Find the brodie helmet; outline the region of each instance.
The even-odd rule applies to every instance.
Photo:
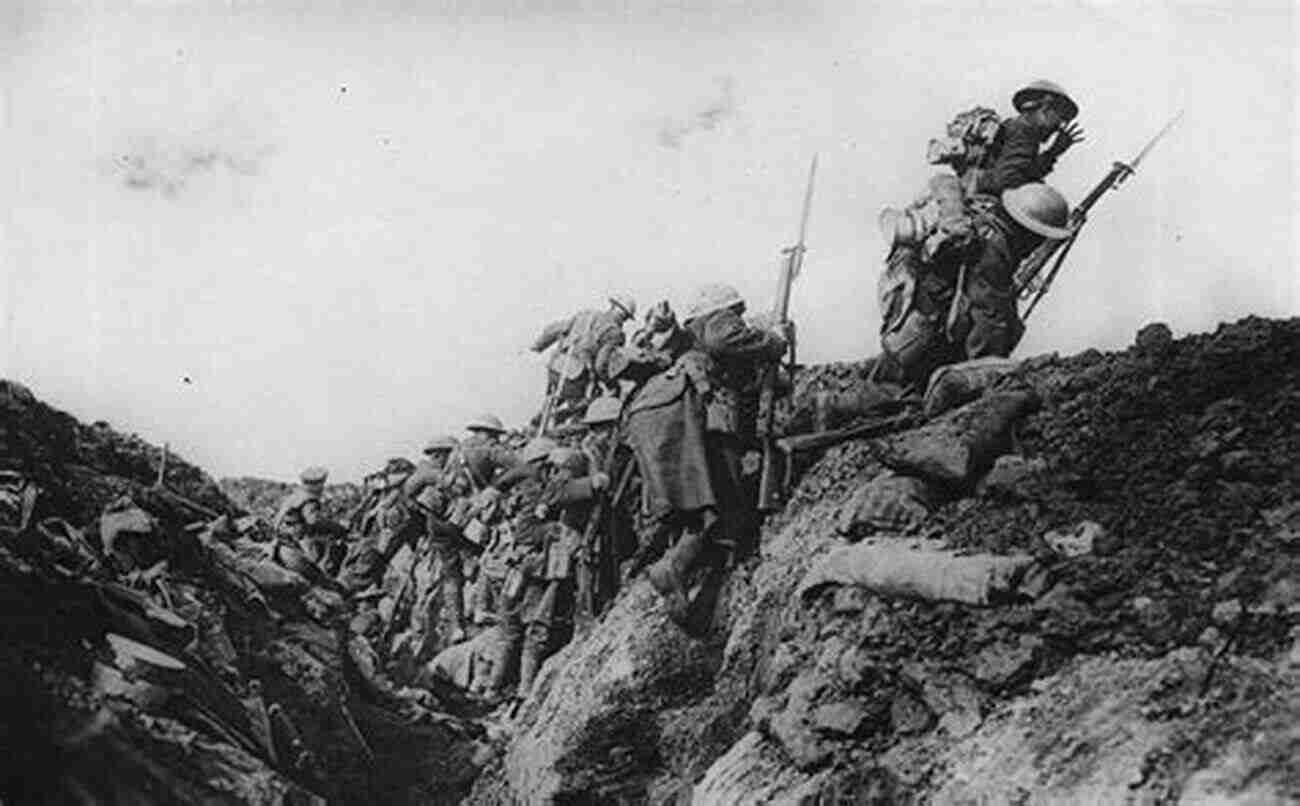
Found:
[[[625,313],[628,318],[635,318],[637,307],[635,301],[630,295],[622,293],[610,295],[608,300],[611,304]]]
[[[434,453],[440,451],[451,451],[457,448],[459,443],[455,437],[448,435],[439,435],[430,440],[423,449],[423,453],[428,454]]]
[[[1050,239],[1063,239],[1071,236],[1075,230],[1069,228],[1069,205],[1063,196],[1053,188],[1043,183],[1028,183],[1018,187],[1005,190],[1001,197],[1002,205],[1010,217],[1030,231]]]
[[[506,432],[504,426],[499,418],[491,414],[482,414],[471,419],[466,425],[466,429],[470,431],[481,431],[500,434]]]
[[[714,312],[746,304],[739,293],[733,286],[719,283],[712,283],[700,287],[685,314],[684,321],[690,321]]]
[[[1079,109],[1077,104],[1069,95],[1064,88],[1053,82],[1045,80],[1037,80],[1018,90],[1013,96],[1012,103],[1017,112],[1023,112],[1027,108],[1035,105],[1046,97],[1050,97],[1060,102],[1065,112],[1066,120],[1072,120],[1077,116]]]

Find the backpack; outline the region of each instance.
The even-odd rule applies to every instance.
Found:
[[[972,168],[987,168],[992,156],[991,148],[1001,124],[1001,117],[991,108],[978,106],[960,113],[947,125],[946,137],[930,139],[926,158],[930,164],[951,166],[959,177],[965,177]]]

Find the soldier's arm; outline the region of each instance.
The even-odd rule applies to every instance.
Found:
[[[535,352],[542,352],[566,335],[572,326],[573,318],[555,321],[547,325],[531,346],[531,350]]]
[[[491,482],[491,486],[496,488],[504,492],[507,491],[516,484],[529,478],[533,475],[531,467],[527,465],[518,465],[506,470]]]
[[[593,356],[593,366],[597,375],[603,378],[608,378],[610,362],[616,351],[626,343],[626,336],[620,326],[606,328],[598,337]]]
[[[776,334],[766,330],[750,327],[738,315],[717,318],[706,326],[701,346],[707,352],[716,357],[746,358],[758,360],[781,358],[787,347],[785,340]]]
[[[1053,169],[1056,159],[1054,155],[1040,153],[1041,141],[1031,125],[1019,118],[1011,118],[1003,123],[999,136],[1002,141],[1000,150],[994,163],[989,170],[983,173],[978,180],[977,191],[997,195],[1004,190],[1041,180]]]
[[[435,485],[441,475],[431,467],[426,465],[420,465],[406,480],[403,485],[403,493],[411,498],[415,498],[427,487]]]

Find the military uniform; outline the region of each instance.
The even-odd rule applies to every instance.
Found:
[[[909,272],[915,285],[897,308],[886,309],[882,318],[882,350],[873,379],[922,386],[934,370],[943,365],[982,357],[1009,356],[1025,331],[1017,311],[1014,275],[1019,265],[1045,238],[1068,238],[1068,207],[1060,194],[1043,184],[1031,183],[1004,192],[1001,205],[981,213],[975,220],[976,236],[965,248],[929,262],[922,260],[917,246],[896,245],[890,257],[890,271]]]
[[[382,581],[387,565],[403,546],[415,546],[423,532],[423,522],[414,515],[413,509],[402,488],[403,480],[387,482],[387,488],[366,520],[361,538],[353,544],[340,575],[342,584],[351,591],[357,592]]]
[[[746,323],[741,315],[745,303],[733,287],[719,285],[703,286],[684,323],[691,345],[670,369],[651,379],[627,408],[628,443],[637,454],[650,516],[658,521],[651,539],[659,539],[669,527],[682,531],[675,545],[649,569],[650,581],[666,600],[671,618],[683,624],[687,616],[688,577],[705,552],[714,552],[714,565],[721,565],[726,552],[743,558],[755,549],[754,505],[742,479],[741,458],[744,450],[753,443],[757,412],[759,371],[763,363],[778,360],[787,348],[784,337]],[[659,514],[666,511],[676,517],[666,520]]]
[[[1074,141],[1074,137],[1061,134],[1055,125],[1036,123],[1031,111],[1047,103],[1054,104],[1060,111],[1055,123],[1072,120],[1078,114],[1078,106],[1064,89],[1052,82],[1036,81],[1014,93],[1012,102],[1019,115],[1002,121],[982,162],[986,167],[979,169],[973,177],[973,192],[997,198],[1006,190],[1032,183],[1041,183],[1053,169],[1058,158]],[[1041,147],[1053,137],[1059,138],[1046,150]]]
[[[323,487],[328,474],[324,468],[314,467],[304,470],[301,476],[302,486],[291,493],[280,505],[273,523],[275,533],[278,540],[299,550],[312,562],[328,573],[335,573],[345,548],[345,531],[342,526],[329,520],[323,511]]]
[[[452,499],[447,488],[444,461],[422,461],[403,487],[404,495],[418,503],[424,518],[427,546],[417,561],[415,604],[412,620],[412,629],[421,640],[416,659],[423,660],[442,646],[456,643],[464,637],[463,560],[458,542],[462,539],[461,529],[450,521]]]
[[[706,398],[707,444],[724,539],[736,555],[743,558],[752,554],[756,547],[755,505],[742,480],[741,461],[744,451],[755,446],[760,374],[765,365],[779,361],[787,349],[787,342],[775,333],[748,325],[735,308],[726,308],[694,319],[686,323],[697,349],[709,358],[710,393]]]
[[[548,363],[547,394],[555,396],[555,422],[561,422],[581,412],[581,406],[590,398],[597,384],[608,384],[611,380],[610,362],[615,350],[625,343],[623,324],[632,312],[616,303],[607,311],[583,310],[571,317],[548,324],[530,347],[535,352],[541,352],[553,346],[557,346]]]

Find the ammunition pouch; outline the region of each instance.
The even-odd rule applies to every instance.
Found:
[[[515,605],[523,591],[527,576],[524,570],[519,567],[512,567],[506,572],[502,590],[502,597],[507,605]]]
[[[550,529],[551,537],[547,544],[544,578],[550,580],[570,579],[573,573],[573,559],[579,547],[581,536],[577,531],[561,523],[554,523]]]

